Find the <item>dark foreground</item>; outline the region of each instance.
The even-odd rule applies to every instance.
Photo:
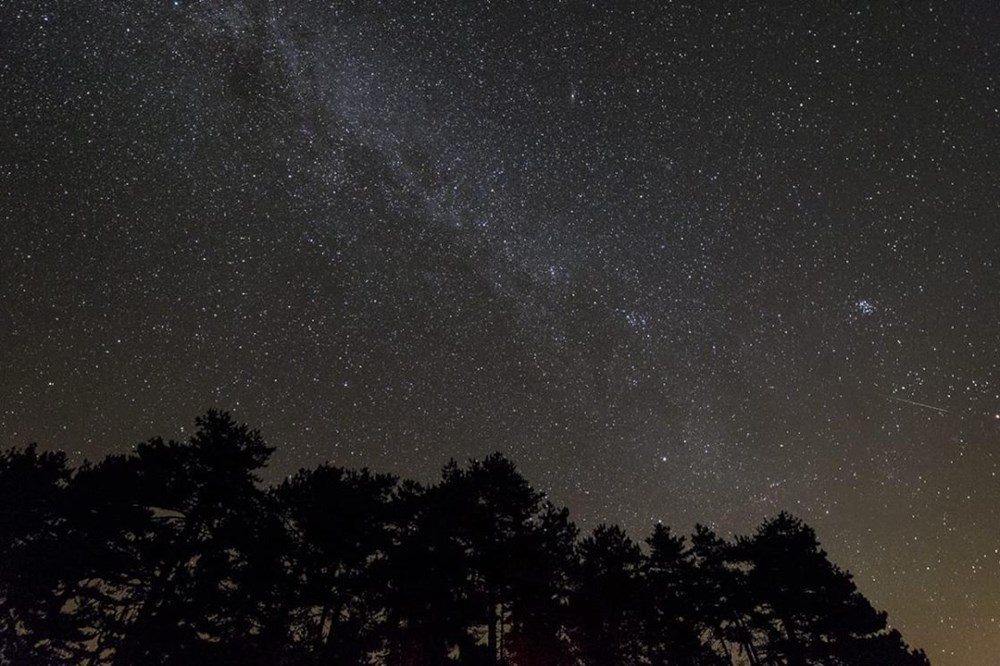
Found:
[[[911,650],[856,588],[849,575],[829,562],[812,529],[785,512],[762,524],[753,535],[726,541],[700,525],[688,540],[658,524],[641,547],[616,526],[601,526],[581,539],[566,510],[549,504],[502,455],[444,468],[441,481],[429,487],[391,476],[327,466],[301,471],[278,486],[262,488],[256,475],[273,451],[257,434],[224,413],[208,412],[188,442],[150,440],[128,454],[71,469],[62,453],[40,453],[34,447],[0,453],[0,664],[386,664],[651,665],[924,665],[925,655]]]

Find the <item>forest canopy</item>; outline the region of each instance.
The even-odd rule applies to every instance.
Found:
[[[265,486],[258,475],[273,451],[256,432],[224,412],[210,411],[196,420],[197,430],[186,442],[151,439],[130,452],[73,468],[63,453],[42,451],[33,445],[0,453],[0,664],[392,664],[415,666],[447,664],[724,666],[729,665],[919,666],[929,663],[922,651],[910,649],[843,571],[828,559],[811,527],[785,512],[763,522],[752,535],[725,539],[700,524],[688,538],[659,524],[639,543],[615,525],[602,525],[582,536],[564,508],[553,505],[501,454],[444,466],[439,482],[423,484],[389,475],[325,465],[303,470],[276,485]]]

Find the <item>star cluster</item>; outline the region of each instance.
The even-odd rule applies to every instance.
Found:
[[[178,435],[208,405],[230,409],[278,446],[270,471],[274,479],[325,460],[430,479],[446,460],[503,451],[584,526],[617,521],[639,535],[658,519],[686,531],[697,521],[740,533],[783,508],[814,524],[834,560],[854,572],[862,590],[937,664],[987,664],[1000,645],[1000,483],[1000,265],[1000,110],[996,8],[987,2],[807,6],[801,3],[286,3],[251,0],[71,3],[51,1],[0,5],[0,446],[39,442],[91,460],[155,435]]]

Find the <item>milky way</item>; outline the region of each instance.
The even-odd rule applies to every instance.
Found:
[[[1000,277],[1000,100],[998,84],[1000,12],[989,2],[852,5],[781,3],[457,3],[283,3],[279,1],[55,2],[0,3],[0,446],[40,443],[91,460],[156,435],[177,436],[209,405],[229,409],[276,445],[270,479],[328,460],[431,480],[444,462],[501,450],[584,527],[618,521],[639,537],[658,519],[687,531],[698,521],[741,533],[783,508],[811,523],[836,562],[853,571],[861,588],[937,664],[987,664],[1000,649]]]

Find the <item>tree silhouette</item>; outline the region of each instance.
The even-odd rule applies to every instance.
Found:
[[[467,571],[465,595],[473,605],[479,621],[486,629],[486,663],[495,663],[499,656],[499,642],[506,613],[519,611],[512,608],[519,589],[525,561],[532,561],[539,542],[534,538],[536,525],[534,521],[541,508],[541,494],[533,490],[511,462],[498,454],[493,454],[482,461],[472,460],[464,471],[453,464],[446,468],[440,488],[450,509],[455,530],[454,536],[462,544]]]
[[[617,526],[600,525],[580,542],[578,578],[571,600],[572,615],[570,632],[579,660],[586,665],[614,666],[641,663],[641,600],[643,588],[641,577],[642,554],[639,547]]]
[[[242,587],[252,579],[247,556],[256,546],[266,510],[255,472],[264,466],[273,449],[265,445],[258,432],[235,423],[227,413],[211,411],[196,420],[197,431],[186,444],[156,440],[138,446],[135,455],[114,465],[107,473],[124,486],[121,501],[144,511],[152,524],[143,534],[123,532],[120,538],[145,537],[136,552],[130,589],[111,592],[126,601],[126,609],[115,618],[121,637],[114,646],[114,664],[161,663],[191,663],[226,654],[246,643],[239,639],[256,630],[254,613],[249,613]],[[126,483],[124,475],[133,476],[134,483]],[[104,503],[104,510],[117,511]]]
[[[752,538],[740,538],[733,550],[748,568],[747,589],[756,603],[757,627],[768,637],[763,650],[768,660],[795,666],[814,664],[843,663],[847,660],[856,660],[861,655],[877,653],[882,664],[922,663],[922,655],[911,654],[896,634],[886,633],[886,614],[876,611],[857,589],[850,575],[832,564],[820,547],[813,530],[789,514],[784,512],[764,522]]]
[[[511,588],[511,604],[515,611],[510,621],[505,653],[515,663],[525,666],[559,666],[572,663],[568,642],[563,638],[564,628],[568,623],[569,601],[576,575],[575,547],[578,531],[575,525],[570,521],[568,509],[560,509],[546,501],[522,550],[514,555],[515,571]]]
[[[93,628],[97,654],[115,655],[125,640],[155,573],[155,565],[169,541],[171,515],[156,515],[148,500],[150,475],[141,475],[140,462],[136,456],[109,456],[96,465],[86,464],[78,470],[68,488],[68,513],[70,529],[62,536],[76,555],[77,570],[70,588],[75,615],[80,623]]]
[[[327,465],[300,472],[265,490],[258,475],[273,451],[256,432],[222,412],[211,411],[196,420],[197,432],[185,443],[152,439],[128,453],[71,469],[62,453],[39,453],[35,446],[0,453],[0,664],[275,664],[291,666],[334,663],[427,666],[490,664],[545,666],[647,664],[651,666],[927,666],[926,655],[912,649],[858,591],[850,575],[830,562],[811,528],[785,512],[763,523],[752,536],[726,540],[700,525],[688,541],[659,524],[647,538],[645,552],[618,527],[601,525],[581,540],[568,514],[531,487],[511,461],[498,454],[444,467],[440,481],[431,485]]]
[[[762,663],[757,655],[756,640],[753,630],[753,604],[747,592],[745,571],[734,565],[731,546],[708,528],[699,524],[691,538],[693,559],[698,572],[692,583],[693,606],[698,610],[699,620],[711,645],[727,659],[735,663],[744,662],[752,666]]]
[[[390,527],[391,507],[396,478],[388,475],[374,475],[365,470],[355,472],[323,464],[315,470],[300,472],[280,485],[273,493],[292,536],[291,571],[283,596],[286,601],[281,633],[289,644],[297,642],[315,663],[367,663],[367,656],[380,647],[379,622],[383,608],[381,566],[392,542]]]
[[[423,586],[397,574],[397,591],[408,591],[407,606],[416,600],[425,618],[431,607],[437,608],[433,629],[412,615],[403,624],[420,623],[426,637],[438,636],[432,664],[445,651],[456,649],[465,662],[495,663],[502,656],[505,631],[508,627],[523,651],[537,640],[526,620],[542,605],[536,602],[538,572],[526,573],[523,564],[526,560],[557,568],[559,559],[551,550],[561,535],[559,522],[510,461],[495,453],[482,461],[472,460],[465,469],[452,462],[444,468],[440,484],[408,499],[417,509],[411,513],[416,519],[405,534],[396,559],[411,570],[420,567],[437,575],[437,591],[421,590]],[[543,577],[557,585],[556,575]]]
[[[709,648],[702,639],[710,627],[710,616],[705,615],[705,600],[699,597],[698,581],[701,574],[695,564],[693,552],[687,548],[683,537],[673,534],[668,526],[657,524],[647,541],[649,552],[644,564],[644,575],[646,598],[644,637],[649,663],[662,666],[670,665],[705,666],[729,663]]]
[[[474,611],[464,593],[466,578],[465,549],[454,535],[454,529],[449,519],[450,511],[449,498],[435,486],[427,488],[412,482],[404,482],[400,487],[395,508],[395,523],[396,535],[386,568],[389,624],[387,644],[390,662],[410,666],[430,666],[446,663],[450,652],[465,639],[466,620]]]
[[[0,663],[56,663],[67,655],[65,647],[84,637],[82,629],[66,619],[60,611],[65,601],[65,580],[71,576],[71,562],[58,539],[65,529],[65,489],[70,473],[63,453],[39,452],[34,444],[24,449],[11,449],[0,454]]]

